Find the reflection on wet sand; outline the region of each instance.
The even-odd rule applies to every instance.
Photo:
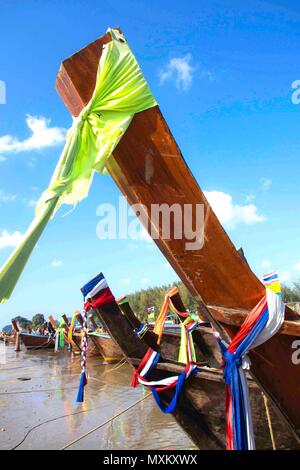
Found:
[[[86,388],[85,403],[76,404],[76,396],[80,372],[80,357],[64,352],[56,354],[50,350],[15,353],[13,346],[7,346],[6,351],[6,363],[0,365],[0,449],[59,449],[100,424],[105,422],[145,396],[148,392],[141,388],[133,389],[129,387],[132,372],[130,366],[121,362],[117,365],[104,365],[98,357],[90,358],[88,364],[89,382]],[[158,410],[152,398],[149,397],[96,431],[69,447],[71,449],[185,449],[193,447],[192,442],[181,430],[171,416],[166,416]]]

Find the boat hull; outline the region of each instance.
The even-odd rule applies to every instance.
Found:
[[[181,398],[173,415],[178,423],[194,442],[198,448],[210,450],[225,449],[226,445],[225,413],[224,412],[225,388],[222,371],[217,369],[199,367],[200,372],[194,377],[189,379],[186,384]],[[131,326],[115,302],[111,302],[95,310],[106,329],[119,345],[128,361],[133,367],[137,366],[149,347],[133,333]],[[249,379],[249,389],[256,443],[257,449],[272,449],[272,444],[264,399],[261,390],[253,381]],[[269,401],[267,406],[271,416],[272,427],[278,449],[299,449],[299,443],[285,421],[277,415],[274,405]],[[179,374],[184,370],[182,365],[169,363],[161,356],[161,361],[147,378],[151,380],[158,380]],[[161,400],[165,405],[171,400],[174,390],[160,393]]]
[[[112,363],[119,362],[124,356],[120,348],[116,342],[111,337],[111,336],[104,333],[89,333],[89,343],[92,342],[96,347],[98,352],[101,356],[105,363]]]
[[[194,344],[197,363],[203,363],[207,362],[211,367],[220,367],[222,360],[219,347],[212,334],[212,329],[205,323],[198,326],[198,327],[192,334]],[[145,333],[143,340],[148,346],[157,351],[167,360],[172,361],[177,361],[178,359],[181,340],[181,329],[180,325],[173,325],[163,329],[162,338],[160,345],[157,344],[158,337],[153,330],[153,325],[150,324],[150,330]],[[141,327],[141,323],[133,311],[128,301],[119,304],[119,307],[122,313],[133,330],[139,329]],[[185,308],[178,294],[177,294],[172,297],[173,303],[179,311],[184,311]]]
[[[138,204],[144,206],[139,218],[149,232],[160,234],[154,241],[193,296],[208,305],[250,310],[265,296],[265,287],[250,269],[248,264],[229,238],[213,211],[182,156],[181,152],[164,119],[158,106],[136,113],[127,130],[107,162],[106,168],[131,206]],[[300,409],[298,401],[300,394],[300,365],[291,360],[294,341],[298,340],[297,336],[291,335],[285,338],[280,335],[276,335],[263,345],[248,354],[252,363],[252,374],[258,384],[265,390],[281,412],[283,418],[287,420],[300,441]],[[107,33],[64,61],[60,68],[56,82],[58,92],[73,116],[78,116],[93,95],[99,62],[105,44],[111,41],[111,36]],[[181,214],[185,214],[185,207],[191,207],[193,211],[201,204],[204,209],[205,236],[200,242],[188,247],[190,240],[175,237],[175,216],[170,228],[170,238],[163,237],[163,217],[150,218],[153,206],[170,208],[175,205],[181,207]],[[298,321],[298,315],[286,307],[286,320]],[[236,328],[229,325],[222,325],[231,339],[236,335]],[[206,311],[206,317],[211,321],[216,321],[216,315],[212,312]]]
[[[48,336],[38,335],[26,333],[19,333],[22,342],[28,350],[35,349],[33,350],[40,349],[50,349],[54,348],[55,344],[55,343],[53,338]]]

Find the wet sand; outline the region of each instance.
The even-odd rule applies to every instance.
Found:
[[[76,398],[80,375],[80,357],[66,352],[41,351],[15,352],[13,346],[7,346],[2,350],[0,369],[0,449],[59,449],[104,422],[147,395],[149,391],[140,387],[133,389],[129,387],[132,371],[129,365],[103,365],[100,356],[88,359],[89,382],[85,389],[85,403],[76,404]],[[126,449],[189,449],[194,447],[192,442],[179,427],[172,416],[163,414],[150,396],[103,427],[69,447],[69,449],[91,449],[95,450]]]

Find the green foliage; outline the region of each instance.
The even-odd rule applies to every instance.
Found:
[[[141,290],[127,296],[130,304],[133,310],[141,321],[145,321],[148,317],[148,308],[154,306],[155,308],[155,317],[156,319],[163,304],[166,292],[170,288],[176,286],[178,287],[180,295],[186,308],[191,312],[195,312],[197,308],[197,302],[181,281],[173,284],[164,285],[160,287],[155,287]],[[292,285],[293,286],[282,285],[282,295],[285,303],[293,303],[300,302],[300,280],[296,280]],[[31,321],[21,316],[18,316],[13,319],[20,323],[21,328],[26,329],[31,326],[34,328],[45,323],[45,319],[43,314],[35,314]]]
[[[14,320],[19,324],[21,328],[25,330],[31,327],[35,330],[39,325],[43,325],[46,321],[43,314],[38,313],[33,316],[31,320],[19,315],[13,318],[12,320]]]
[[[192,312],[197,310],[197,302],[182,282],[178,282],[172,284],[141,290],[127,296],[130,304],[133,310],[141,321],[145,321],[148,316],[147,308],[154,306],[155,308],[155,318],[156,318],[162,306],[166,292],[170,287],[177,286],[185,307]],[[282,295],[285,303],[292,302],[300,302],[300,280],[294,282],[292,286],[282,285]]]
[[[290,286],[282,285],[282,297],[284,301],[284,302],[288,303],[289,302],[300,302],[300,280],[296,280],[298,281],[294,281],[292,286]]]
[[[19,324],[22,329],[26,329],[31,326],[31,321],[24,317],[20,316],[16,316],[16,317],[12,319],[19,323]]]
[[[155,287],[142,290],[126,296],[133,310],[141,321],[145,321],[148,316],[147,308],[154,306],[155,308],[155,317],[156,319],[164,302],[165,295],[167,290],[172,287],[177,286],[185,307],[192,311],[196,309],[196,302],[182,282],[172,283],[174,284],[164,285],[160,287]]]
[[[39,326],[44,324],[45,323],[45,319],[43,314],[37,313],[39,314],[35,314],[32,318],[32,327],[35,328]]]

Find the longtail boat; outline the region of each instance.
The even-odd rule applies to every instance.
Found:
[[[62,317],[64,319],[66,331],[67,331],[67,342],[69,342],[71,337],[71,343],[73,348],[73,352],[76,354],[81,353],[82,333],[82,331],[76,331],[76,329],[75,328],[73,332],[72,330],[72,335],[69,337],[70,328],[72,328],[72,324],[69,321],[69,320],[65,314],[63,314]],[[93,342],[89,342],[88,352],[87,350],[88,357],[92,357],[100,355],[99,354],[99,352]],[[82,317],[80,311],[76,311],[74,315],[75,319],[77,320],[80,325],[81,329],[82,329],[83,323]]]
[[[195,349],[197,363],[206,363],[213,367],[219,367],[221,363],[221,356],[220,351],[214,338],[213,337],[211,328],[206,322],[201,322],[193,333],[193,338]],[[143,335],[143,339],[146,344],[154,350],[158,350],[165,359],[177,362],[180,345],[181,335],[179,331],[175,332],[167,328],[163,331],[161,343],[159,346],[157,343],[157,336],[151,329]],[[139,330],[141,323],[133,311],[127,299],[122,297],[122,302],[118,301],[119,306],[121,311],[130,324],[133,330]],[[178,292],[172,296],[173,303],[177,306],[178,310],[185,311],[182,301]]]
[[[226,333],[232,339],[237,331],[237,316],[242,323],[246,316],[265,296],[265,287],[251,270],[248,264],[236,249],[218,220],[185,161],[157,105],[136,114],[106,164],[106,168],[130,205],[141,203],[148,216],[138,215],[148,231],[158,233],[155,242],[183,282],[199,303],[199,314],[207,319],[219,330]],[[251,360],[251,375],[276,407],[289,425],[298,441],[300,436],[300,409],[298,403],[300,392],[300,364],[292,362],[293,343],[298,337],[300,329],[299,316],[286,306],[285,315],[285,324],[281,332],[248,354]],[[98,65],[104,46],[112,41],[112,35],[107,33],[67,59],[61,65],[56,82],[58,92],[72,115],[76,117],[90,100],[94,90]],[[198,203],[204,206],[204,244],[196,249],[187,249],[187,244],[192,240],[184,235],[181,239],[174,237],[175,227],[171,225],[171,237],[163,238],[162,218],[153,219],[149,216],[153,204],[160,205],[165,204],[169,207],[176,203],[181,209],[183,214],[186,203],[196,211]],[[126,344],[118,338],[118,342],[124,351]],[[187,414],[193,422],[191,415],[187,408]],[[193,399],[189,403],[193,409]],[[107,329],[112,334],[111,328]]]
[[[89,315],[89,319],[94,329],[88,332],[88,342],[89,346],[88,353],[93,344],[96,353],[100,354],[104,364],[119,362],[124,357],[122,352],[118,345],[114,340],[107,332],[103,331],[103,328],[99,328],[94,318],[93,314]]]
[[[72,335],[70,336],[69,337],[71,325],[69,321],[69,320],[65,314],[63,314],[62,317],[65,323],[65,326],[67,334],[67,341],[69,342],[71,336],[71,342],[73,349],[74,352],[81,352],[81,340],[82,336],[81,333],[77,333],[72,331]],[[82,324],[82,320],[80,312],[75,312],[74,316],[75,315],[81,326]]]
[[[100,332],[88,332],[89,344],[89,349],[91,344],[94,344],[99,355],[99,352],[105,364],[119,362],[124,357],[122,351],[118,345],[112,337],[108,333]]]
[[[68,330],[69,332],[68,326],[64,319],[64,322],[62,326],[62,331],[64,340],[64,344],[67,344],[68,342]],[[49,321],[56,333],[56,336],[59,332],[59,327],[58,323],[54,320],[53,316],[50,315],[48,318]]]
[[[17,323],[14,321],[12,321],[12,328],[10,332],[9,333],[3,332],[2,332],[1,336],[1,340],[3,340],[5,344],[6,345],[11,344],[15,344],[17,331],[14,325]]]
[[[55,344],[55,341],[52,335],[42,335],[30,333],[22,332],[19,333],[20,339],[25,346],[27,350],[46,349],[50,349],[54,348]]]
[[[6,344],[15,344],[16,339],[14,335],[11,335],[3,334],[1,338],[4,342]]]
[[[108,334],[95,331],[88,332],[88,342],[87,357],[95,357],[100,356],[104,363],[118,362],[123,356],[122,352],[118,346],[115,342]],[[75,349],[74,353],[75,352],[80,353],[81,349],[82,333],[76,331],[72,333],[72,343]],[[64,319],[67,331],[68,333],[71,326],[67,316],[63,313],[62,318]],[[75,313],[76,318],[81,326],[83,326],[83,320],[80,311]],[[97,325],[93,324],[92,317],[90,320],[95,328]]]
[[[47,326],[48,334],[39,334],[28,332],[23,331],[20,327],[16,321],[12,320],[12,324],[15,334],[15,338],[14,342],[16,351],[20,351],[20,342],[23,343],[27,350],[50,349],[54,348],[55,344],[55,330],[50,321]]]

